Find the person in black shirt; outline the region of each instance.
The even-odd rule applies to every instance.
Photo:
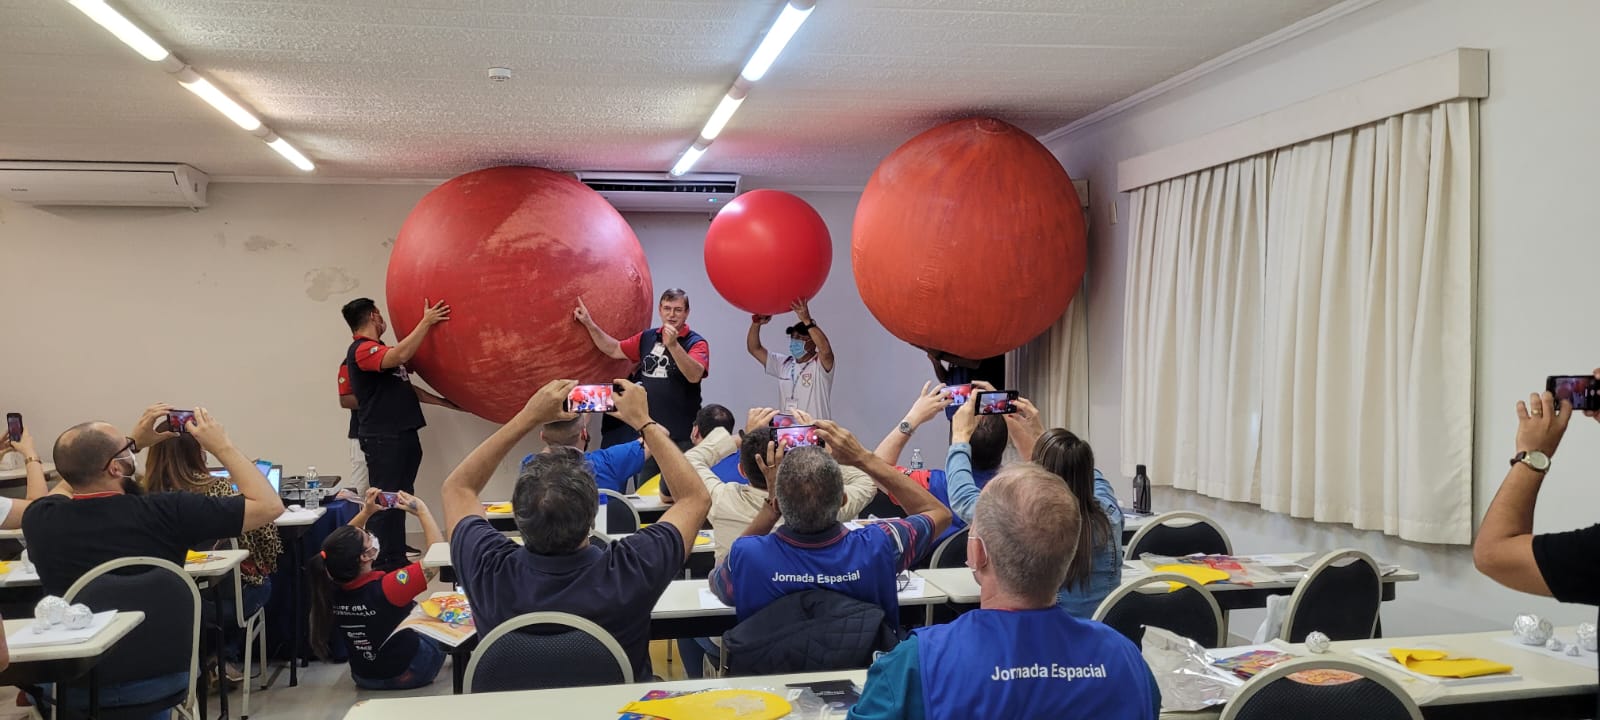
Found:
[[[669,289],[662,294],[659,304],[660,326],[644,330],[619,341],[597,325],[581,299],[574,313],[575,320],[584,326],[596,348],[609,357],[637,363],[629,379],[643,386],[649,394],[651,417],[658,418],[680,450],[689,447],[692,425],[701,405],[701,383],[709,371],[709,342],[688,327],[689,299],[686,292],[680,289]],[[609,416],[602,424],[603,446],[608,447],[635,439],[639,434]],[[654,470],[647,467],[645,476],[653,474]]]
[[[158,443],[176,436],[169,430],[159,432],[157,423],[165,424],[167,406],[157,405],[147,409],[128,438],[113,426],[102,422],[81,423],[65,431],[54,444],[53,458],[66,489],[34,501],[24,513],[22,525],[31,558],[46,594],[61,596],[84,574],[103,563],[124,557],[151,556],[183,566],[188,548],[215,539],[235,537],[273,522],[285,509],[279,496],[251,460],[234,446],[223,429],[204,408],[197,408],[185,430],[223,464],[239,487],[240,495],[226,498],[189,493],[137,494],[137,490],[135,453],[143,446]],[[187,672],[101,687],[102,706],[135,705],[165,697],[188,686]]]
[[[359,298],[346,304],[341,311],[354,336],[344,358],[355,403],[358,438],[367,463],[370,484],[385,491],[415,493],[415,478],[423,456],[418,430],[426,425],[420,405],[425,403],[458,410],[457,405],[412,384],[405,364],[415,356],[432,327],[449,319],[450,307],[443,302],[425,306],[423,317],[415,329],[395,346],[385,345],[381,339],[388,326],[372,299]],[[368,529],[381,539],[382,551],[375,566],[386,571],[406,565],[405,513],[385,510],[372,518]]]
[[[1517,403],[1518,427],[1510,471],[1484,516],[1474,548],[1474,563],[1479,571],[1508,588],[1569,603],[1600,605],[1600,524],[1568,532],[1533,534],[1533,521],[1537,495],[1574,412],[1570,401],[1558,401],[1547,391]],[[1590,417],[1597,417],[1596,411],[1584,411]]]

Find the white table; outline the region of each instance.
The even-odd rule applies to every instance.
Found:
[[[245,550],[215,550],[207,553],[212,558],[205,562],[184,565],[184,569],[193,579],[206,579],[220,577],[236,569],[250,554]],[[0,577],[0,588],[13,588],[34,587],[41,584],[37,571],[31,564],[18,561],[10,561],[10,571]]]
[[[787,684],[792,683],[848,679],[860,686],[865,682],[866,670],[855,670],[783,675],[641,683],[561,689],[369,700],[358,701],[345,716],[345,720],[435,720],[442,717],[475,718],[528,716],[559,718],[616,718],[624,705],[640,699],[651,690],[685,690],[738,688],[767,689],[783,695]]]
[[[658,600],[652,610],[651,639],[673,639],[685,637],[710,637],[719,635],[735,626],[735,609],[731,607],[702,607],[700,590],[710,588],[707,579],[687,579],[672,582]],[[899,599],[903,618],[907,608],[922,608],[922,624],[929,624],[934,608],[947,602],[949,598],[941,588],[926,582],[921,597],[908,597],[903,593]]]
[[[26,473],[27,469],[25,465],[24,466],[12,469],[0,469],[0,482],[5,482],[22,480],[26,480]],[[43,469],[47,477],[56,470],[56,466],[52,463],[42,463]]]
[[[98,716],[98,679],[93,671],[101,657],[146,619],[144,613],[139,611],[123,612],[119,611],[108,625],[83,642],[43,646],[9,648],[10,664],[0,675],[0,684],[36,684],[50,682],[55,683],[57,700],[63,697],[62,687],[87,675],[90,695],[90,716]],[[31,633],[32,619],[12,619],[4,621],[4,632],[9,637],[23,637]]]
[[[273,521],[284,542],[284,554],[288,561],[289,591],[291,599],[291,629],[294,639],[294,652],[289,664],[290,672],[290,687],[298,686],[298,670],[304,655],[303,644],[305,637],[304,623],[307,614],[303,607],[303,594],[301,587],[304,575],[304,560],[306,553],[303,544],[303,536],[307,530],[327,513],[327,508],[320,505],[316,508],[293,510],[287,510]]]
[[[326,508],[320,506],[312,509],[288,510],[274,520],[274,525],[281,528],[304,527],[313,524],[327,512]]]
[[[662,502],[658,495],[626,495],[625,498],[630,506],[640,514],[651,513],[662,513],[671,506]],[[499,502],[484,502],[486,518],[492,522],[515,520],[512,512],[499,512],[487,510],[489,505],[508,504],[509,500]]]

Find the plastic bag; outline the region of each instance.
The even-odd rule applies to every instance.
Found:
[[[1252,640],[1254,644],[1267,644],[1277,637],[1281,633],[1290,596],[1284,595],[1271,595],[1266,598],[1266,614],[1262,623],[1256,631]]]
[[[1160,628],[1147,626],[1142,642],[1142,653],[1154,676],[1161,694],[1163,711],[1193,711],[1224,704],[1237,692],[1243,681],[1229,673],[1221,672],[1214,667],[1212,659],[1198,643]]]

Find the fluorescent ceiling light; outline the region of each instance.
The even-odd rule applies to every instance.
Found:
[[[314,169],[313,163],[285,140],[281,137],[269,142],[269,146],[301,170],[309,172]]]
[[[700,134],[705,140],[712,140],[716,138],[743,102],[743,97],[735,98],[730,94],[725,95],[707,122]]]
[[[116,10],[107,5],[103,0],[69,0],[71,4],[148,60],[158,62],[165,60],[171,53]]]
[[[223,93],[203,77],[198,77],[192,81],[179,81],[183,86],[204,100],[226,116],[244,130],[253,132],[261,127],[261,121],[250,112]]]
[[[691,146],[678,161],[669,173],[674,176],[680,176],[687,173],[706,151],[705,147]]]
[[[753,82],[760,80],[768,71],[779,55],[811,13],[815,6],[809,6],[804,9],[797,8],[792,4],[787,4],[741,72],[741,76],[748,81]]]

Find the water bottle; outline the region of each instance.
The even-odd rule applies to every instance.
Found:
[[[1139,514],[1151,514],[1151,494],[1150,481],[1147,475],[1146,466],[1141,464],[1136,466],[1136,474],[1133,481],[1134,503],[1133,511]]]
[[[305,488],[303,506],[308,509],[316,509],[320,506],[321,494],[319,476],[315,466],[308,466],[304,482]]]
[[[925,466],[923,458],[919,447],[912,451],[910,468],[913,470],[922,470]]]

